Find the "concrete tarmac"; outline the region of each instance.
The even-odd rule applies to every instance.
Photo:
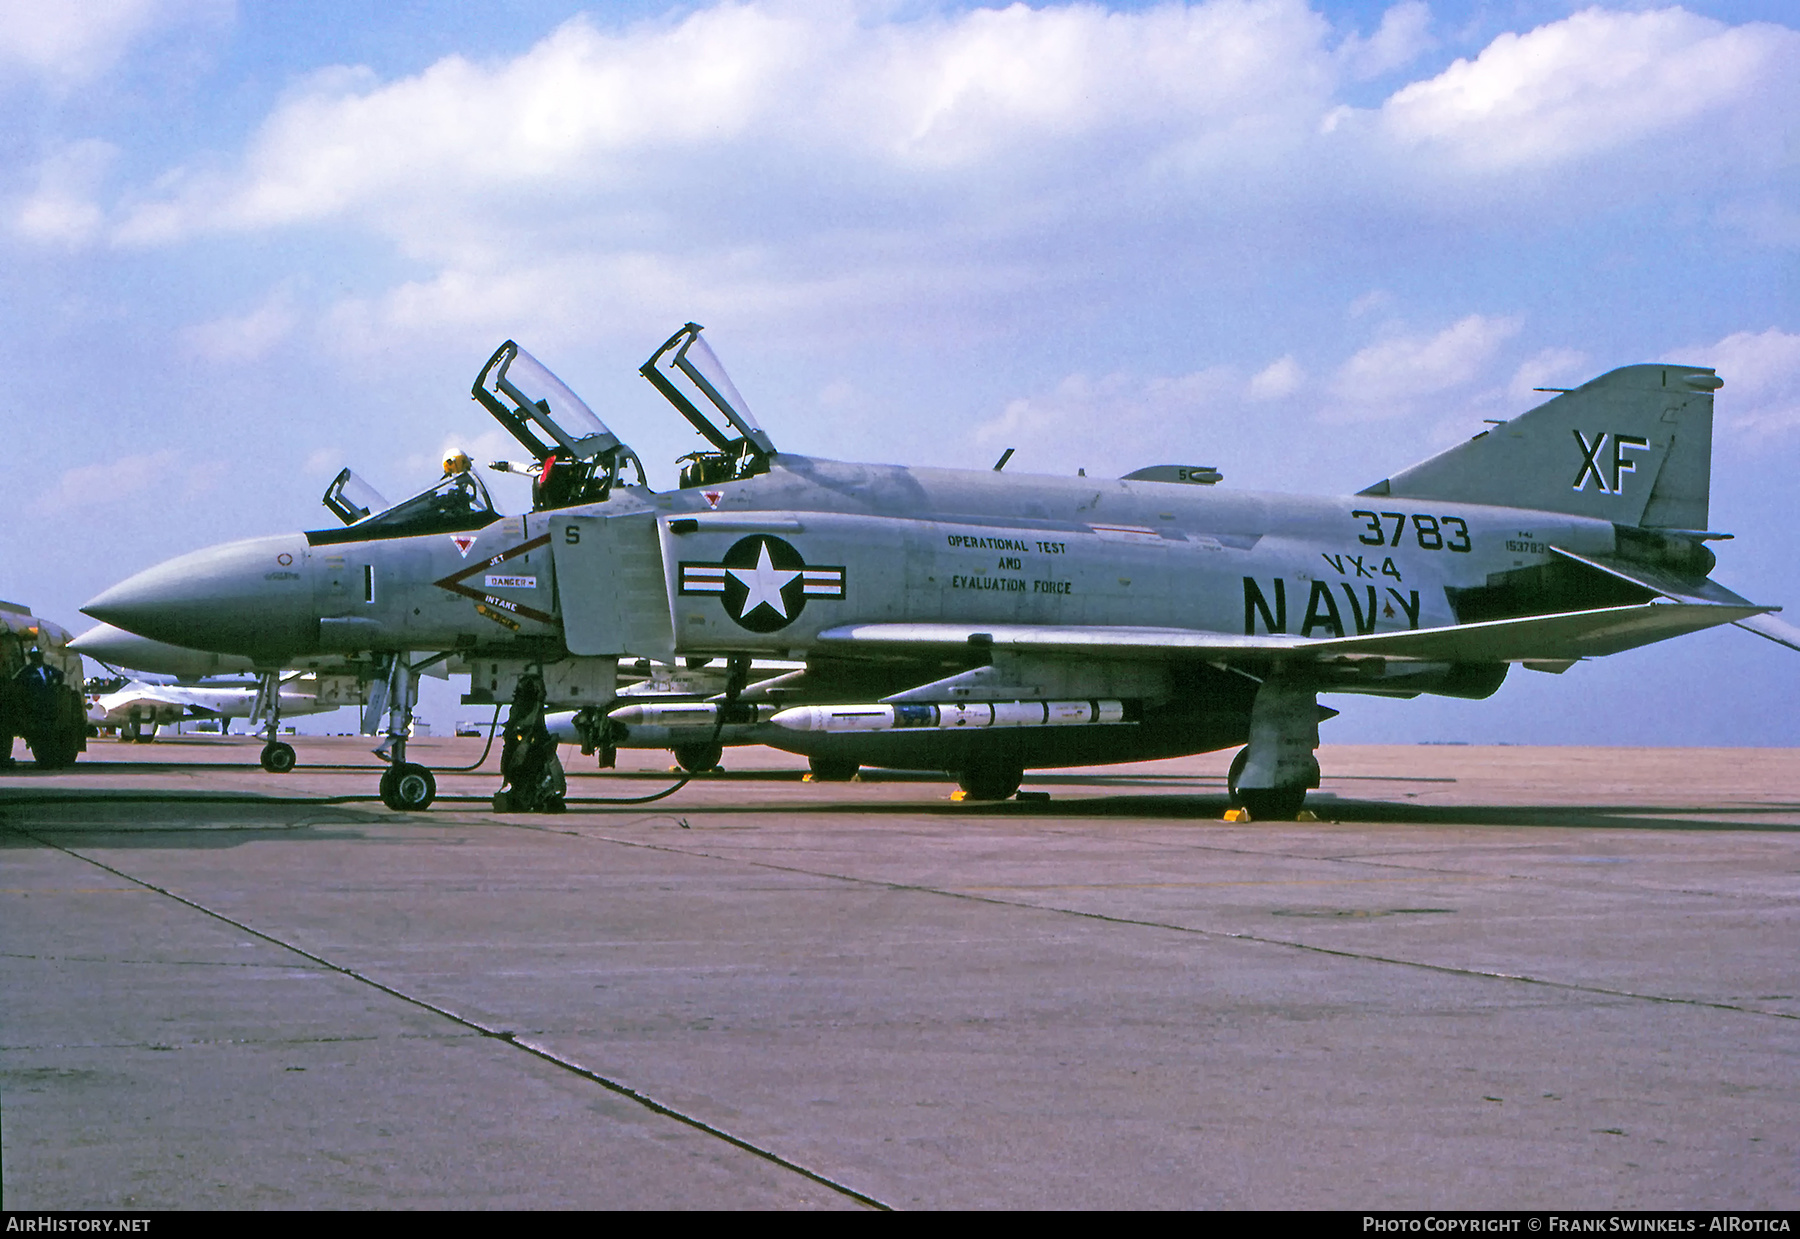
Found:
[[[139,746],[98,739],[72,772],[0,771],[0,1181],[6,1209],[327,1207],[1796,1208],[1800,1200],[1800,751],[1326,747],[1315,823],[1223,823],[1225,755],[1032,776],[1028,802],[954,803],[944,778],[878,772],[851,784],[802,783],[802,760],[766,750],[727,751],[726,768],[652,805],[577,804],[563,816],[494,815],[495,773],[441,774],[439,803],[417,815],[382,808],[367,740],[298,737],[299,771],[265,775],[252,738],[182,737]],[[666,753],[625,754],[615,774],[564,748],[576,799],[644,795],[668,784]],[[437,767],[468,764],[480,741],[416,740],[413,756]]]

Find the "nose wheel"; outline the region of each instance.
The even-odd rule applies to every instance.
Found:
[[[434,801],[437,792],[434,774],[424,766],[407,760],[406,750],[416,696],[416,670],[402,653],[392,657],[388,672],[388,730],[383,744],[373,751],[391,763],[379,781],[380,800],[390,809],[403,812],[424,810]]]
[[[380,782],[380,795],[384,804],[394,811],[418,811],[427,808],[436,797],[435,777],[429,769],[416,763],[402,762],[391,766],[382,776]]]
[[[260,755],[260,764],[266,772],[277,774],[289,773],[295,768],[297,761],[295,749],[290,745],[277,739],[281,716],[281,678],[279,670],[259,673],[257,697],[252,709],[252,727],[257,717],[266,717],[266,741]]]

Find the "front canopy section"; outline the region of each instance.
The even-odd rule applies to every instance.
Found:
[[[645,484],[642,467],[635,454],[618,439],[571,389],[514,341],[507,340],[487,362],[471,390],[474,397],[534,456],[534,511],[603,500],[617,480],[625,461],[634,465],[639,486]]]
[[[663,344],[639,371],[672,403],[715,450],[694,452],[683,458],[681,486],[712,485],[765,472],[775,447],[756,421],[716,356],[701,338],[702,326],[690,322]]]
[[[387,500],[372,486],[346,467],[335,478],[322,497],[322,503],[347,526],[390,507]]]
[[[309,545],[332,544],[481,529],[499,517],[484,485],[473,472],[455,472],[428,489],[385,510],[362,518],[340,529],[307,532]]]

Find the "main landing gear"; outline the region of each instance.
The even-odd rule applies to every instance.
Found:
[[[957,773],[959,786],[966,798],[974,800],[1007,800],[1018,792],[1023,776],[1023,769],[1020,765],[992,760],[978,760],[970,763],[968,768]]]
[[[406,749],[417,692],[415,671],[403,652],[391,656],[387,681],[388,729],[384,742],[374,750],[375,755],[389,761],[389,768],[381,777],[379,788],[383,804],[396,811],[417,811],[427,808],[436,797],[435,777],[429,769],[406,759]]]
[[[267,717],[265,745],[260,754],[260,764],[266,772],[281,774],[292,772],[298,759],[293,747],[277,738],[280,719],[280,670],[272,671],[259,673],[257,697],[252,710],[252,717],[263,716]]]
[[[1228,789],[1232,806],[1247,810],[1252,820],[1294,820],[1304,805],[1308,790],[1320,786],[1319,767],[1314,753],[1319,743],[1317,689],[1277,667],[1263,682],[1252,705],[1248,745],[1235,756],[1228,773]]]

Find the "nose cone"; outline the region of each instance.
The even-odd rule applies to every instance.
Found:
[[[222,673],[245,672],[253,669],[252,660],[247,657],[190,649],[135,634],[103,622],[94,626],[70,642],[69,648],[108,665],[137,671],[173,675],[183,678],[198,678]]]
[[[318,628],[308,571],[308,547],[303,535],[290,534],[222,544],[168,560],[110,588],[81,608],[87,615],[134,634],[189,649],[242,655],[273,666],[294,655],[313,652],[317,648]]]

